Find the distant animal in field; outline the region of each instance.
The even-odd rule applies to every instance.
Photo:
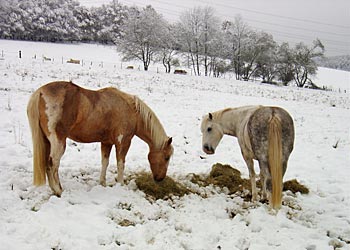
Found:
[[[66,62],[69,63],[76,64],[80,64],[80,60],[76,59],[70,59]]]
[[[187,73],[187,71],[186,70],[176,69],[174,70],[174,74],[179,74],[186,75]]]
[[[172,138],[167,136],[163,127],[154,112],[140,99],[136,96],[125,93],[115,88],[110,87],[94,91],[79,87],[71,82],[59,81],[49,83],[36,90],[30,98],[27,108],[27,112],[32,134],[33,148],[33,165],[34,185],[45,185],[47,177],[50,186],[55,195],[60,196],[62,192],[58,171],[61,158],[65,151],[67,138],[84,143],[101,142],[101,149],[102,167],[99,181],[101,185],[106,186],[106,170],[109,163],[109,157],[113,144],[116,148],[117,168],[117,182],[123,183],[123,175],[126,155],[129,149],[132,137],[136,135],[149,145],[149,151],[148,158],[154,180],[160,181],[165,178],[170,158],[173,153]]]
[[[256,106],[245,106],[236,108],[229,108],[211,113],[204,116],[201,123],[202,141],[202,148],[205,153],[210,154],[214,154],[217,147],[224,134],[237,137],[241,152],[248,167],[252,191],[252,200],[256,202],[257,198],[256,179],[253,160],[257,160],[260,168],[260,179],[262,183],[262,190],[263,198],[268,199],[272,208],[279,209],[282,202],[283,178],[287,168],[287,163],[294,146],[294,125],[293,120],[286,110],[278,107]]]

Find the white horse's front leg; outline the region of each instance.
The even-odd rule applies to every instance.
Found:
[[[254,164],[253,159],[249,158],[248,158],[243,155],[244,158],[248,167],[250,180],[251,181],[252,195],[252,201],[257,201],[257,196],[256,179],[256,175],[254,169]]]

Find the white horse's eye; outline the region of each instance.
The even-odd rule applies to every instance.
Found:
[[[209,127],[207,129],[208,132],[212,131],[212,129],[213,128]]]

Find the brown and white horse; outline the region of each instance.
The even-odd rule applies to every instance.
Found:
[[[166,177],[169,160],[173,152],[172,139],[166,135],[163,127],[154,112],[142,101],[138,97],[130,95],[112,87],[102,89],[95,91],[82,88],[70,82],[59,81],[49,83],[41,87],[33,93],[28,103],[27,112],[32,134],[33,148],[33,163],[34,185],[45,185],[47,176],[51,188],[56,196],[61,196],[62,188],[59,179],[58,170],[61,158],[65,150],[67,138],[84,143],[101,142],[102,167],[100,177],[100,184],[106,186],[106,170],[109,163],[110,150],[114,144],[116,148],[117,166],[117,182],[123,183],[123,177],[125,158],[134,135],[138,136],[149,145],[149,151],[148,158],[153,176],[156,181],[161,181]]]
[[[281,205],[283,182],[283,177],[287,168],[287,162],[293,149],[294,139],[294,126],[292,118],[284,109],[277,107],[253,106],[244,106],[236,108],[230,108],[207,114],[203,118],[201,126],[203,151],[208,154],[214,154],[216,148],[224,134],[237,137],[243,157],[248,167],[252,190],[252,200],[257,201],[257,193],[253,158],[259,162],[260,172],[260,177],[262,184],[263,199],[268,198],[271,206],[275,209],[279,209]]]

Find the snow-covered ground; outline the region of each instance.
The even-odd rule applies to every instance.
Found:
[[[226,76],[225,79],[165,74],[161,66],[153,65],[149,72],[139,71],[136,63],[121,63],[113,47],[94,45],[32,43],[0,40],[0,197],[0,249],[211,249],[302,249],[313,250],[350,249],[350,111],[349,93],[311,90],[292,87],[278,87],[257,83],[237,81]],[[201,149],[200,120],[203,114],[223,108],[252,104],[276,105],[286,108],[294,118],[296,130],[295,148],[291,156],[284,180],[296,178],[310,189],[310,195],[284,193],[284,204],[277,215],[271,214],[265,204],[244,202],[241,198],[226,195],[224,191],[211,188],[207,199],[194,194],[168,201],[159,200],[152,203],[147,200],[143,192],[137,190],[133,181],[123,186],[114,183],[115,167],[115,155],[111,155],[111,163],[107,176],[108,188],[98,185],[100,165],[100,144],[76,144],[69,140],[59,171],[64,191],[61,198],[53,197],[48,186],[32,187],[32,161],[31,138],[26,115],[26,107],[30,94],[41,85],[54,80],[70,80],[84,87],[95,89],[107,86],[114,86],[140,97],[155,111],[165,128],[167,134],[173,137],[175,151],[168,170],[169,176],[189,185],[186,175],[190,173],[207,174],[213,163],[219,162],[232,165],[248,177],[248,173],[235,138],[224,137],[215,155],[205,156]],[[126,176],[142,170],[150,171],[147,159],[148,148],[144,142],[135,137],[126,160]],[[317,78],[323,84],[349,90],[349,72],[320,69]],[[84,65],[66,64],[69,58],[84,60]],[[125,219],[135,224],[128,226],[118,225]],[[127,65],[135,65],[135,70],[126,70]],[[21,49],[22,59],[17,58]],[[43,61],[43,56],[52,59]]]

